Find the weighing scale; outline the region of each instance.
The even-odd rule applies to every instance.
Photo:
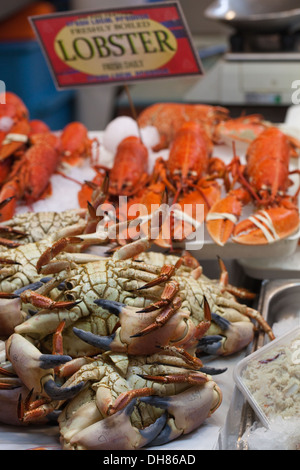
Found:
[[[276,105],[289,106],[295,103],[295,91],[296,81],[300,79],[300,9],[298,0],[238,0],[215,0],[205,11],[205,18],[222,23],[233,30],[228,42],[228,50],[224,55],[186,95],[184,99],[193,101],[193,97],[197,96],[199,101],[229,105]]]

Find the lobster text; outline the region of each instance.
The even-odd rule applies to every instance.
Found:
[[[137,55],[141,49],[145,53],[165,52],[167,50],[174,50],[174,49],[168,40],[168,36],[166,32],[157,30],[158,31],[149,32],[145,31],[143,32],[119,34],[114,34],[110,35],[106,38],[102,36],[95,36],[90,38],[82,37],[78,37],[73,40],[71,47],[68,51],[67,47],[62,40],[58,40],[57,43],[65,61],[73,61],[79,59],[89,60],[96,56],[100,58],[112,56],[122,56],[129,53],[131,55]]]

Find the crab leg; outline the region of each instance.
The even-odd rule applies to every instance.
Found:
[[[131,337],[138,337],[143,336],[165,325],[181,306],[182,302],[180,297],[177,296],[166,308],[159,313],[155,319],[155,321],[143,330],[136,334]],[[194,333],[195,339],[203,336],[210,326],[211,320],[211,315],[209,305],[207,300],[204,295],[203,302],[204,300],[204,316],[205,320],[200,322],[197,326]],[[140,312],[147,312],[151,311],[155,308],[161,308],[156,305],[164,305],[164,303],[169,302],[170,296],[154,304],[149,307],[139,311]],[[168,285],[165,287],[169,287]]]
[[[147,312],[152,312],[150,311],[161,309],[162,307],[166,307],[172,301],[176,295],[179,289],[179,286],[177,281],[171,281],[166,284],[161,296],[160,300],[141,310],[139,311],[144,313]],[[154,280],[154,284],[151,282],[142,287],[136,290],[139,290],[144,289],[149,287],[149,284],[152,286],[157,284],[156,280]]]
[[[218,261],[221,272],[220,279],[220,285],[222,289],[222,291],[226,291],[240,298],[253,299],[257,295],[251,292],[246,289],[233,286],[229,284],[229,275],[224,263],[220,257],[218,257]]]
[[[193,385],[197,385],[205,383],[209,380],[207,375],[201,372],[189,372],[187,373],[175,374],[169,375],[157,376],[147,375],[143,375],[139,374],[140,377],[146,380],[156,381],[157,382],[167,384],[173,383],[177,384],[187,383]]]
[[[32,401],[32,397],[34,390],[32,389],[27,395],[23,401],[21,393],[19,396],[17,406],[17,415],[20,422],[26,424],[32,422],[40,421],[42,418],[47,417],[49,420],[49,415],[55,410],[56,406],[56,402],[45,398],[37,399]]]
[[[19,378],[17,378],[14,371],[9,370],[2,367],[0,367],[0,376],[4,377],[0,377],[0,390],[12,390],[16,388],[18,388],[22,386],[22,384]]]
[[[36,266],[37,272],[40,273],[43,266],[46,265],[55,257],[67,247],[70,245],[74,244],[78,244],[82,242],[82,239],[78,237],[65,237],[67,238],[62,238],[56,242],[43,253],[39,259]]]
[[[0,245],[4,246],[8,248],[16,248],[21,245],[19,244],[21,243],[16,242],[12,240],[7,239],[0,237]]]
[[[35,306],[40,308],[55,309],[61,308],[62,309],[71,309],[82,301],[54,301],[49,298],[42,295],[34,291],[27,290],[20,294],[21,300],[25,303],[29,303]]]
[[[153,242],[158,238],[162,228],[163,224],[167,217],[169,212],[169,207],[167,204],[163,204],[147,218],[148,226],[153,220],[156,225],[149,228],[147,236],[141,238],[122,247],[115,251],[112,258],[116,260],[122,260],[134,257],[150,248]],[[144,222],[143,218],[138,218],[134,220],[134,224],[140,225]]]
[[[180,297],[175,297],[171,304],[170,304],[158,314],[153,323],[139,332],[131,336],[132,338],[144,336],[157,329],[163,327],[176,312],[181,306],[182,302]],[[143,310],[138,311],[144,313],[142,312],[148,311],[147,309],[143,309]]]
[[[151,395],[155,393],[153,389],[148,387],[143,388],[130,390],[122,393],[120,394],[113,404],[109,405],[107,409],[107,415],[110,416],[123,409],[134,399]]]
[[[170,279],[171,276],[175,274],[176,270],[181,266],[183,262],[183,258],[179,258],[175,265],[166,265],[161,268],[161,270],[160,274],[157,278],[152,281],[149,282],[143,286],[137,290],[141,290],[149,288],[159,284],[166,281]]]

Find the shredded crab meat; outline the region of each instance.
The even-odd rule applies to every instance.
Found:
[[[266,352],[260,359],[252,360],[243,371],[242,378],[254,399],[268,419],[272,419],[278,416],[285,418],[295,417],[296,416],[300,417],[300,366],[299,362],[295,360],[293,344],[299,344],[300,338],[300,334],[290,346],[279,346],[270,352]]]

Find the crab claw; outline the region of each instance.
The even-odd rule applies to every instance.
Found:
[[[122,311],[122,310],[125,306],[125,304],[115,301],[113,301],[105,299],[97,299],[93,302],[97,305],[107,310],[111,313],[117,315],[119,315]]]
[[[29,390],[34,389],[35,393],[47,398],[55,400],[65,400],[74,397],[83,387],[84,383],[77,384],[76,386],[67,388],[56,386],[54,379],[54,372],[53,368],[71,360],[71,356],[55,355],[47,355],[41,354],[39,350],[22,336],[14,332],[7,341],[6,346],[7,357],[12,363],[14,370],[17,375]]]
[[[158,328],[153,328],[152,325],[157,325],[156,320],[158,315],[157,311],[151,312],[142,312],[137,308],[129,306],[113,301],[98,299],[94,302],[112,313],[117,314],[119,318],[120,326],[114,333],[108,336],[101,336],[73,327],[74,334],[84,341],[100,350],[109,350],[119,352],[125,352],[136,355],[153,354],[157,352],[157,347],[169,344],[170,340],[179,338],[182,339],[186,334],[186,330],[193,325],[189,317],[189,313],[183,310],[178,310],[169,318],[167,322]],[[147,342],[141,333],[149,327],[151,331],[147,331]]]
[[[48,282],[53,278],[47,277],[45,277],[40,280],[30,284],[24,286],[14,291],[13,295],[19,296],[24,292],[27,290],[33,291],[37,290],[41,287],[47,282]]]
[[[27,314],[21,310],[21,300],[17,297],[12,299],[0,299],[0,337],[9,337],[14,331],[15,327],[23,323],[27,319]]]
[[[243,205],[250,201],[250,195],[245,189],[241,188],[230,191],[227,196],[214,204],[208,213],[206,219],[206,226],[209,233],[214,242],[221,246],[225,245],[225,244],[231,236],[234,230],[234,228],[242,211]]]
[[[115,350],[113,341],[114,342],[116,335],[115,333],[105,336],[101,336],[88,331],[87,331],[73,327],[73,331],[75,335],[83,341],[92,346],[97,348],[97,349],[106,351]]]
[[[201,350],[201,351],[211,355],[221,355],[225,356],[230,355],[241,350],[249,344],[253,340],[254,332],[254,328],[253,323],[249,321],[239,322],[231,322],[217,314],[212,313],[212,319],[221,330],[221,334],[205,336],[199,340],[197,350]]]
[[[263,245],[275,242],[291,235],[299,228],[299,216],[298,209],[293,204],[289,204],[285,201],[284,205],[270,208],[266,210],[262,210],[258,211],[247,219],[244,220],[237,224],[234,230],[232,240],[237,243],[248,245]]]
[[[164,412],[154,423],[143,429],[138,429],[132,425],[130,418],[137,400],[133,399],[125,408],[106,418],[98,421],[85,429],[75,434],[70,440],[70,445],[74,448],[79,448],[87,450],[129,450],[141,448],[149,444],[160,434],[166,423],[167,418]]]
[[[162,409],[167,410],[169,417],[166,424],[160,433],[151,441],[151,445],[163,445],[179,437],[180,435],[187,434],[196,429],[220,406],[222,399],[222,393],[218,386],[212,381],[208,381],[204,385],[191,387],[185,391],[173,396],[151,396],[139,398],[141,401]]]

